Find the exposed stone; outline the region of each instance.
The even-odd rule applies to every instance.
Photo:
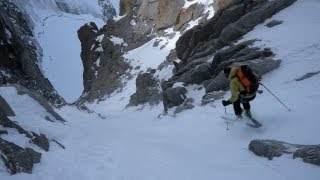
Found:
[[[31,174],[32,173],[33,165],[40,162],[41,157],[41,153],[39,153],[29,148],[25,149],[14,144],[1,138],[0,139],[0,156],[3,161],[5,165],[12,175],[17,173],[21,173],[22,172]]]
[[[130,96],[129,106],[136,106],[140,104],[148,103],[152,105],[157,104],[160,102],[161,97],[161,93],[160,93],[158,88],[159,86],[159,81],[157,80],[153,77],[153,73],[145,73],[138,75],[138,76],[136,80],[136,93]]]
[[[40,133],[40,135],[35,134],[37,133],[32,132],[33,138],[31,140],[32,142],[46,151],[49,151],[49,142],[46,136],[45,135]]]
[[[170,87],[165,90],[163,94],[163,102],[165,111],[172,107],[181,105],[187,97],[186,96],[187,91],[186,88],[182,87],[178,87],[172,88]]]
[[[193,4],[186,9],[183,9],[181,10],[179,15],[175,27],[174,25],[174,30],[179,30],[187,23],[192,20],[199,18],[202,13],[204,9],[204,5],[199,3],[200,4],[197,3]]]
[[[209,64],[202,64],[197,67],[190,70],[183,74],[178,78],[177,82],[183,82],[189,84],[200,84],[204,81],[210,79],[211,79],[210,68],[209,69]]]
[[[320,71],[316,71],[318,72],[311,72],[306,74],[299,78],[295,79],[297,81],[301,81],[309,78],[315,75],[320,74]]]
[[[14,122],[9,119],[8,117],[1,115],[0,116],[0,125],[1,125],[8,128],[13,128],[17,130],[20,134],[23,134],[28,138],[35,144],[46,151],[50,150],[49,149],[49,144],[48,140],[45,135],[41,134],[40,135],[40,136],[33,132],[31,134],[20,126]]]
[[[249,145],[249,150],[256,154],[258,156],[260,156],[268,158],[270,160],[271,160],[275,157],[280,157],[285,152],[289,153],[288,151],[288,147],[285,146],[286,143],[278,141],[272,140],[252,140]]]
[[[226,90],[229,88],[229,81],[227,77],[225,76],[223,72],[220,72],[218,76],[217,76],[213,79],[209,81],[204,83],[205,89],[206,89],[206,93],[215,91]]]
[[[297,0],[288,0],[268,1],[264,0],[254,1],[246,1],[234,0],[231,4],[220,10],[215,13],[214,17],[205,23],[194,27],[182,35],[176,43],[177,56],[183,61],[188,61],[192,56],[197,55],[197,58],[203,57],[211,54],[238,39],[245,34],[253,29],[257,24],[261,23],[283,9],[295,2]]]
[[[292,144],[280,141],[272,140],[252,140],[249,145],[249,150],[251,151],[258,156],[265,157],[266,157],[270,160],[271,160],[275,157],[279,157],[283,155],[284,154],[293,154],[293,158],[297,158],[298,157],[302,158],[304,162],[320,166],[320,145],[304,145]]]
[[[136,2],[136,0],[120,0],[120,10],[119,15],[122,16],[126,14],[130,11],[132,11],[134,6]]]
[[[183,6],[185,2],[184,0],[174,0],[176,1],[168,0],[158,0],[158,4],[159,2],[156,12],[157,12],[155,22],[157,30],[158,29],[162,29],[167,28],[174,25],[176,22],[178,18],[180,11]]]
[[[188,99],[185,99],[184,103],[181,105],[177,107],[176,108],[174,112],[174,114],[177,114],[189,109],[192,109],[196,106],[192,104],[194,101],[194,99],[190,98],[186,98]]]
[[[270,28],[281,24],[283,23],[283,21],[273,20],[269,22],[265,25]]]
[[[15,116],[15,114],[11,107],[10,106],[2,96],[0,94],[0,115],[9,116]]]
[[[234,0],[214,0],[213,6],[215,11],[217,11],[226,7]]]
[[[230,44],[230,42],[235,40],[239,38],[245,34],[253,29],[258,24],[263,22],[267,19],[271,17],[278,12],[294,3],[297,0],[284,0],[270,1],[260,0],[262,1],[257,1],[257,2],[254,6],[256,7],[251,10],[251,11],[242,17],[236,22],[227,26],[228,27],[224,28],[220,35],[220,36],[215,45],[215,49],[220,49],[226,45]],[[249,6],[243,5],[247,8],[249,8]]]
[[[297,158],[298,157],[302,158],[304,162],[320,166],[320,145],[310,145],[305,147],[304,147],[294,152],[293,157],[293,158]]]
[[[110,39],[111,37],[104,36],[102,42],[99,42],[96,38],[103,34],[102,30],[98,31],[93,27],[87,24],[78,29],[78,36],[81,42],[81,58],[83,63],[84,69],[83,75],[84,79],[84,92],[85,96],[81,96],[87,99],[85,100],[91,101],[102,98],[106,95],[111,93],[122,86],[122,84],[119,77],[125,73],[125,71],[128,67],[127,63],[125,63],[123,57],[122,59],[121,45],[113,43]],[[102,47],[103,51],[100,50]]]
[[[202,104],[200,105],[205,105],[209,103],[216,101],[214,100],[222,99],[226,93],[225,91],[216,91],[214,92],[208,93],[203,96],[202,99]]]

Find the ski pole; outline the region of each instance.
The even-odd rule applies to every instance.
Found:
[[[260,83],[266,90],[270,92],[270,94],[271,94],[285,107],[286,107],[287,110],[290,111],[292,110],[286,106],[277,96],[274,96],[276,95],[272,93],[264,84]]]
[[[226,121],[227,127],[227,132],[229,130],[228,125],[228,121]],[[226,114],[226,107],[224,105],[225,111],[225,116]]]

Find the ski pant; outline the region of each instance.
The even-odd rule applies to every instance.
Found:
[[[242,114],[242,110],[241,105],[242,104],[244,109],[246,110],[250,110],[251,107],[249,102],[253,100],[256,96],[255,96],[248,98],[244,98],[239,96],[238,100],[233,103],[233,105],[234,111],[236,115],[240,115]]]

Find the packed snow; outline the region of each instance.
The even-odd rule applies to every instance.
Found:
[[[198,90],[200,86],[187,86],[188,92],[187,96],[195,98],[195,108],[181,113],[174,116],[171,111],[166,116],[160,115],[164,109],[161,104],[151,107],[147,105],[136,107],[125,108],[129,101],[130,96],[135,90],[135,79],[129,80],[121,93],[115,93],[109,98],[104,101],[87,105],[96,112],[91,114],[82,112],[71,106],[64,107],[56,111],[68,121],[65,125],[44,121],[43,117],[46,113],[37,103],[25,95],[17,96],[15,89],[10,87],[1,87],[0,92],[13,108],[18,116],[12,118],[22,126],[34,131],[44,133],[51,139],[55,139],[66,146],[65,150],[51,142],[50,152],[34,148],[43,154],[41,164],[36,164],[32,174],[21,174],[10,176],[6,171],[4,165],[0,163],[0,178],[13,180],[24,179],[68,180],[73,179],[81,180],[98,179],[118,180],[122,179],[139,180],[202,180],[223,179],[227,180],[242,179],[257,179],[262,180],[279,179],[302,180],[300,179],[320,180],[320,167],[305,163],[300,159],[292,159],[292,155],[284,155],[271,161],[255,155],[247,149],[249,142],[254,139],[274,139],[299,144],[320,144],[319,133],[320,122],[316,115],[319,111],[320,91],[320,74],[311,77],[302,81],[294,81],[308,72],[320,71],[320,41],[319,31],[320,27],[320,2],[316,0],[303,1],[301,0],[269,19],[284,20],[283,24],[270,28],[261,24],[245,36],[243,40],[257,38],[261,40],[255,44],[262,47],[271,47],[277,58],[282,60],[281,67],[264,76],[262,82],[288,106],[293,110],[289,112],[266,90],[252,102],[253,115],[262,122],[263,126],[257,130],[246,125],[245,120],[229,124],[229,131],[221,116],[234,117],[232,107],[227,107],[227,116],[220,100],[204,106],[199,105],[201,98],[204,94],[204,90]],[[140,65],[144,71],[148,67],[157,67],[164,59],[165,55],[173,46],[168,45],[162,49],[158,46],[153,46],[153,41],[148,44],[130,52],[126,56],[135,65]],[[32,146],[13,129],[8,135],[0,136],[13,141],[24,147]],[[172,65],[155,74],[164,79],[168,78],[171,73]],[[229,97],[231,93],[226,93],[225,100]],[[102,119],[97,113],[106,117]]]

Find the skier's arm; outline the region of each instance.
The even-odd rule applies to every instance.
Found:
[[[229,100],[229,102],[234,103],[236,100],[237,102],[237,100],[239,96],[239,89],[237,83],[237,82],[234,78],[232,81],[231,79],[230,86],[231,96]]]

